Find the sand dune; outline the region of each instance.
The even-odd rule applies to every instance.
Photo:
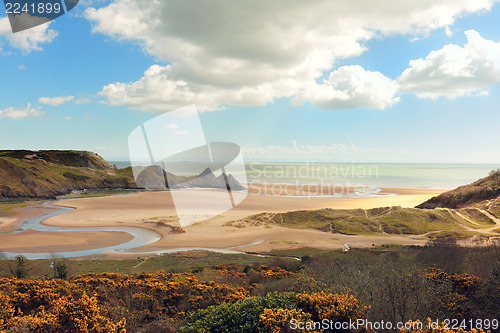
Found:
[[[307,246],[322,248],[341,248],[346,243],[351,243],[355,246],[369,246],[386,242],[405,244],[420,244],[425,241],[417,236],[350,236],[326,233],[313,230],[297,230],[278,227],[254,227],[240,229],[222,226],[226,222],[262,212],[282,212],[296,210],[330,208],[338,209],[367,208],[398,205],[406,207],[412,207],[433,196],[440,194],[444,190],[404,188],[384,188],[382,194],[392,193],[394,196],[377,196],[369,198],[301,197],[297,196],[317,193],[318,189],[312,189],[289,186],[288,193],[292,196],[268,195],[260,195],[255,193],[269,193],[269,187],[253,183],[249,188],[250,193],[244,201],[234,209],[200,223],[185,227],[186,232],[182,234],[172,234],[168,228],[157,225],[155,221],[162,220],[176,225],[176,213],[169,191],[153,192],[145,192],[103,197],[65,200],[57,204],[77,208],[66,214],[50,218],[43,223],[50,225],[65,227],[128,226],[146,228],[159,232],[163,237],[160,241],[135,251],[150,251],[164,248],[185,247],[230,248],[261,241],[258,245],[246,246],[237,249],[248,251],[264,251]],[[84,232],[43,235],[27,232],[17,235],[0,235],[1,250],[23,249],[30,252],[44,252],[51,243],[53,249],[68,251],[72,249],[76,250],[92,246],[105,246],[115,244],[128,236],[120,233],[99,232],[90,234]],[[183,192],[178,201],[196,210],[202,203],[192,201],[193,188]],[[27,218],[23,214],[33,213],[34,208],[18,209],[18,219]],[[200,189],[198,195],[209,197],[215,195],[213,191]],[[346,193],[352,193],[352,189],[346,189]],[[322,194],[329,189],[321,188]]]

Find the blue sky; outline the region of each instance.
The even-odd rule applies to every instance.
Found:
[[[499,141],[500,103],[500,4],[493,1],[409,1],[402,6],[400,2],[382,1],[373,9],[352,1],[339,2],[321,1],[306,5],[300,2],[257,2],[250,8],[243,2],[217,1],[194,2],[149,1],[140,5],[130,0],[83,1],[71,12],[46,25],[15,34],[10,33],[4,9],[0,4],[0,149],[77,149],[94,151],[111,160],[128,158],[127,138],[134,128],[162,113],[191,104],[197,105],[207,140],[235,142],[243,148],[244,158],[249,161],[295,161],[445,163],[500,163]]]

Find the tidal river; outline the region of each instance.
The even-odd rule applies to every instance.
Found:
[[[42,224],[43,221],[49,218],[67,213],[75,208],[66,207],[56,205],[59,201],[46,202],[41,205],[56,209],[55,211],[33,218],[23,224],[20,230],[15,233],[20,233],[29,229],[42,232],[70,232],[93,231],[101,231],[124,232],[133,236],[132,240],[116,245],[111,246],[78,251],[42,253],[25,253],[3,252],[7,257],[11,258],[18,255],[22,255],[31,260],[39,259],[58,258],[65,258],[86,256],[104,253],[118,253],[139,255],[156,254],[171,253],[194,250],[203,250],[224,253],[235,253],[242,254],[242,252],[231,249],[197,248],[188,247],[167,249],[149,252],[134,252],[129,250],[151,244],[161,239],[161,235],[153,231],[147,229],[132,227],[100,227],[78,228],[72,228],[56,227]],[[258,242],[249,245],[260,243]]]

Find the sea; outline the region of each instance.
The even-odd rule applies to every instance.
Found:
[[[393,163],[321,163],[309,162],[269,163],[245,163],[245,174],[233,174],[238,180],[245,176],[248,183],[289,184],[317,184],[341,186],[390,187],[414,188],[451,189],[467,184],[487,176],[491,170],[500,168],[499,164],[415,164]],[[130,166],[129,161],[110,161],[119,168],[124,168]]]

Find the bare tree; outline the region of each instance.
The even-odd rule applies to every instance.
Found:
[[[14,261],[9,264],[9,268],[12,275],[17,278],[25,278],[31,270],[28,259],[25,256],[19,255],[14,258]]]

